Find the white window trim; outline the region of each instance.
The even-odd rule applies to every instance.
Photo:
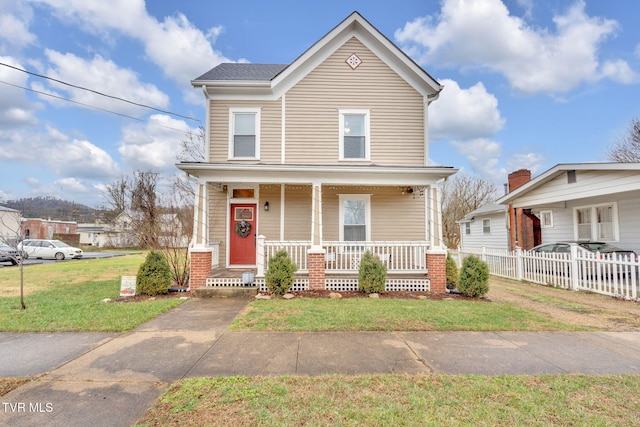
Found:
[[[260,160],[260,146],[261,110],[260,108],[242,107],[235,107],[233,108],[229,108],[229,125],[228,148],[228,160]],[[234,156],[234,141],[235,115],[238,113],[250,113],[255,114],[255,157],[238,157]]]
[[[543,228],[554,228],[553,211],[551,210],[541,210],[539,213],[540,223],[540,227]],[[543,216],[548,213],[550,219],[549,224],[545,225],[544,221],[543,220]]]
[[[577,211],[580,209],[591,209],[591,233],[590,240],[595,241],[618,242],[620,238],[619,230],[618,207],[617,202],[611,202],[609,203],[604,203],[593,205],[579,206],[573,207],[573,217],[574,239],[579,240],[578,224]],[[608,206],[612,206],[613,234],[613,239],[603,239],[597,238],[597,213],[596,209],[600,207],[606,207]]]
[[[365,201],[366,240],[371,242],[371,194],[339,194],[339,241],[344,242],[344,200],[361,200]]]
[[[482,220],[482,227],[483,235],[490,235],[491,233],[491,220],[490,218],[486,218]],[[488,225],[489,230],[487,233],[485,230],[485,221],[488,221],[489,225],[489,227]]]
[[[471,224],[470,222],[466,222],[465,225],[465,235],[471,235]]]
[[[339,109],[339,160],[348,161],[370,161],[370,148],[371,144],[370,135],[370,109]],[[365,137],[365,158],[361,159],[355,158],[344,158],[344,117],[349,114],[356,115],[364,115]]]

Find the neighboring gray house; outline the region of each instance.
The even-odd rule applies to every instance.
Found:
[[[484,247],[494,249],[501,249],[505,250],[509,249],[508,214],[508,206],[495,204],[487,204],[469,213],[462,219],[458,221],[460,228],[460,249],[467,251],[479,251]]]
[[[20,228],[21,222],[21,212],[4,206],[0,206],[0,242],[5,242],[14,247],[21,232]]]
[[[549,243],[566,240],[588,240],[609,242],[624,249],[640,251],[640,163],[574,163],[557,165],[499,199],[497,203],[527,210],[539,218],[542,243]]]

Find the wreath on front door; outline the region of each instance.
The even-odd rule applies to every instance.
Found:
[[[250,233],[251,229],[251,224],[243,220],[239,222],[238,222],[235,227],[235,231],[239,236],[243,238],[247,237]]]

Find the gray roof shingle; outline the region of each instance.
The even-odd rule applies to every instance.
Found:
[[[239,63],[222,63],[207,72],[201,76],[195,79],[195,81],[270,81],[286,68],[289,64],[261,64]]]

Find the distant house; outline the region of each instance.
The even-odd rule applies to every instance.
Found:
[[[462,219],[458,221],[460,228],[460,248],[467,251],[480,251],[483,247],[488,248],[509,250],[509,228],[508,207],[503,205],[493,204],[488,204],[469,213]]]
[[[48,219],[34,218],[25,218],[22,222],[22,237],[25,239],[59,239],[69,243],[78,244],[77,229],[77,223],[74,221],[65,221]]]
[[[531,218],[535,218],[539,224],[533,224],[533,229],[539,229],[539,243],[550,243],[569,240],[585,240],[610,242],[624,249],[640,251],[640,163],[575,163],[571,164],[559,164],[513,190],[498,200],[499,204],[511,206],[513,210],[520,210]],[[517,241],[527,240],[528,227],[515,227],[512,220],[511,244],[515,246]]]
[[[12,246],[15,246],[18,240],[20,235],[21,213],[19,211],[0,205],[0,241],[5,242]]]

